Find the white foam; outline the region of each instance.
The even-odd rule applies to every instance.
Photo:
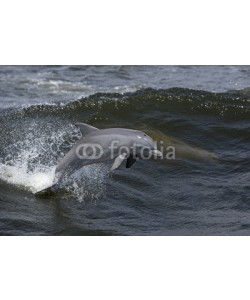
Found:
[[[1,179],[6,182],[20,187],[21,188],[28,190],[34,193],[46,188],[51,185],[52,185],[54,177],[55,169],[55,168],[48,169],[48,170],[43,172],[38,170],[34,170],[33,172],[27,172],[27,169],[24,167],[10,166],[2,164],[0,164],[0,179]]]
[[[106,185],[109,175],[108,169],[111,167],[103,164],[96,164],[98,165],[87,166],[69,178],[63,184],[64,188],[69,192],[80,202],[84,202],[85,199],[88,199],[92,201],[96,201],[105,194],[106,190]],[[26,166],[10,166],[0,163],[0,179],[10,184],[12,184],[22,189],[35,193],[47,188],[53,184],[55,172],[55,167],[44,170],[35,170],[31,172],[27,172]]]
[[[3,149],[3,157],[0,164],[0,179],[8,183],[30,191],[34,193],[50,186],[53,182],[56,164],[60,158],[60,152],[58,149],[64,140],[64,131],[60,131],[56,133],[47,134],[44,128],[39,124],[34,122],[29,124],[29,129],[19,128],[13,135],[13,143],[11,143]]]
[[[3,153],[3,157],[0,163],[0,179],[10,184],[16,185],[20,188],[36,193],[52,185],[54,180],[55,170],[56,166],[60,160],[69,150],[74,143],[74,139],[78,138],[79,134],[77,130],[74,133],[74,127],[70,125],[55,132],[49,132],[50,128],[48,124],[46,125],[35,122],[29,125],[29,131],[21,130],[15,133],[15,138],[13,135],[13,142],[4,148]],[[81,202],[85,199],[97,199],[105,192],[108,169],[104,164],[87,166],[66,181],[62,183],[62,187],[69,191],[77,200]],[[70,136],[75,138],[71,140],[66,148],[64,144],[68,132],[72,132]]]

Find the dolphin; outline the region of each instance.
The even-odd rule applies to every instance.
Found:
[[[141,131],[123,128],[119,128],[99,129],[84,123],[77,123],[76,126],[80,129],[82,136],[60,162],[57,166],[55,172],[55,176],[53,184],[50,188],[58,183],[65,178],[67,178],[83,167],[89,165],[111,161],[113,163],[110,171],[113,171],[120,167],[121,163],[126,160],[126,168],[130,168],[138,159],[145,159],[162,157],[162,153],[157,149],[156,144],[151,137]]]

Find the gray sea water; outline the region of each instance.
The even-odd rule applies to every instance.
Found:
[[[249,158],[250,140],[250,66],[0,66],[0,235],[250,235],[250,200],[249,196],[250,162]],[[176,150],[176,160],[139,161],[129,170],[123,166],[112,174],[108,172],[110,164],[103,164],[86,167],[68,179],[61,190],[49,197],[35,197],[34,192],[52,183],[55,166],[81,136],[74,123],[84,122],[99,128],[120,127],[143,130],[166,146],[173,145]]]

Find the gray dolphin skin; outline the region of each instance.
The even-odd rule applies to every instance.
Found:
[[[148,159],[151,157],[162,157],[162,153],[157,150],[155,142],[147,135],[142,131],[120,128],[99,129],[83,123],[77,123],[76,126],[80,129],[82,136],[65,156],[56,168],[53,186],[63,179],[68,177],[83,167],[88,165],[111,161],[114,161],[110,171],[117,169],[121,165],[124,160],[126,160],[126,168],[130,168],[139,158],[144,159]]]

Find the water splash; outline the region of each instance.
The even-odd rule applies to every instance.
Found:
[[[46,188],[52,184],[54,177],[54,172],[55,168],[48,169],[47,171],[43,172],[39,170],[38,169],[32,172],[27,172],[27,169],[23,166],[10,166],[2,164],[0,164],[0,179],[10,184],[12,184],[18,187],[29,191],[33,193],[35,193],[42,189]]]
[[[84,202],[88,201],[96,203],[99,200],[105,196],[106,192],[107,183],[110,175],[109,171],[111,166],[108,164],[96,164],[94,165],[90,165],[86,166],[71,176],[67,181],[68,182],[63,182],[64,188],[69,192],[80,202]]]
[[[55,169],[58,159],[64,155],[64,151],[62,150],[65,140],[63,132],[52,133],[49,135],[37,124],[33,124],[28,130],[24,130],[23,126],[20,126],[19,130],[17,130],[10,135],[11,139],[5,142],[8,144],[2,150],[0,164],[0,179],[14,185],[32,192],[34,193],[42,189],[46,188],[53,183]]]
[[[79,131],[71,124],[66,126],[58,125],[56,120],[52,123],[43,123],[38,120],[31,122],[29,119],[29,124],[23,123],[13,132],[7,135],[4,141],[5,147],[1,149],[0,168],[0,179],[8,183],[29,191],[35,193],[47,188],[53,184],[56,165],[71,148],[80,135]],[[59,185],[59,187],[63,188],[79,201],[82,202],[86,199],[93,201],[97,201],[101,196],[105,194],[105,188],[108,177],[108,167],[104,164],[98,165],[88,166],[78,172]]]

